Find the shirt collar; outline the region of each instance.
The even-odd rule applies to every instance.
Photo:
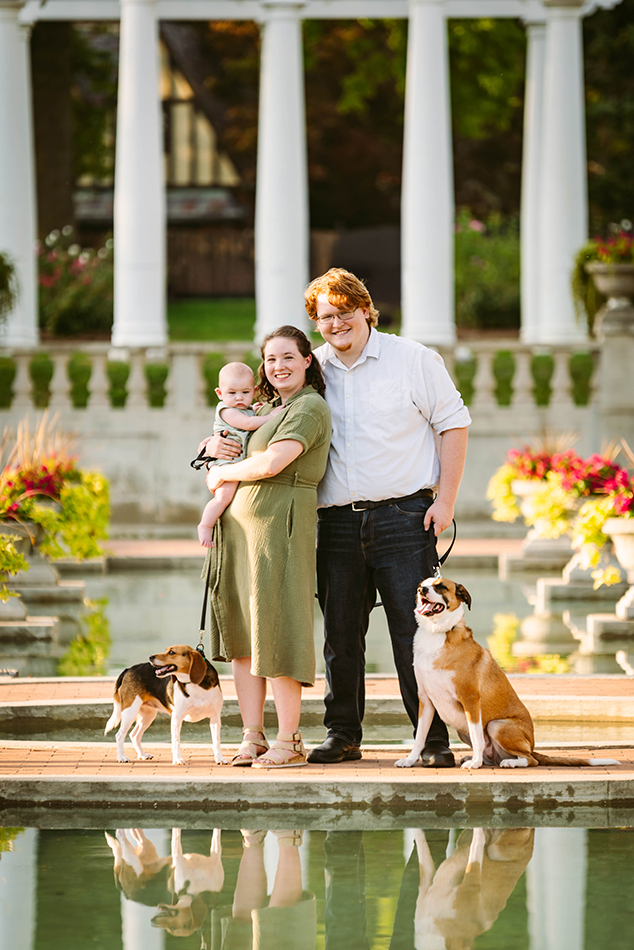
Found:
[[[369,338],[363,350],[357,361],[353,365],[358,365],[370,357],[376,359],[380,358],[381,342],[381,336],[375,328],[371,326]],[[324,351],[324,355],[323,362],[333,362],[337,361],[340,365],[345,366],[339,359],[337,352],[330,343],[325,342],[323,345]]]
[[[300,397],[306,394],[311,393],[316,393],[315,389],[312,385],[308,384],[300,390],[287,400],[286,405],[287,406],[295,400]],[[276,406],[281,405],[281,397],[278,396],[272,401],[271,405]]]

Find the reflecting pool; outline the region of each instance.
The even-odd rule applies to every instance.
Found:
[[[634,829],[494,828],[339,831],[263,830],[253,827],[241,830],[131,829],[73,830],[0,829],[0,946],[17,950],[163,950],[193,948],[199,950],[437,950],[630,950],[634,931]]]

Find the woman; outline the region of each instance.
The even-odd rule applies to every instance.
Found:
[[[216,548],[211,549],[208,564],[211,595],[211,635],[213,659],[231,661],[243,723],[243,741],[231,765],[265,768],[282,768],[307,764],[299,727],[302,685],[313,685],[315,669],[313,623],[315,574],[316,488],[325,471],[331,436],[330,412],[323,398],[325,386],[318,362],[313,357],[309,339],[295,327],[283,326],[264,339],[257,394],[268,401],[257,413],[271,415],[271,420],[251,435],[245,459],[228,466],[213,466],[207,476],[207,486],[213,492],[226,480],[241,482],[234,499],[218,523]],[[271,679],[280,732],[270,750],[264,733],[263,716],[267,679]]]

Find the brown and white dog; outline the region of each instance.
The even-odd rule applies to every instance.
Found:
[[[171,737],[173,764],[183,765],[180,743],[182,721],[196,722],[209,717],[215,764],[226,764],[220,745],[220,716],[223,698],[216,669],[198,650],[186,645],[170,646],[164,653],[150,656],[149,662],[136,665],[120,673],[115,686],[113,712],[105,727],[105,735],[120,723],[116,737],[118,762],[128,763],[124,750],[125,737],[135,719],[137,721],[130,738],[139,760],[152,759],[152,755],[143,751],[141,741],[143,734],[160,711],[171,716]]]
[[[533,724],[529,712],[490,653],[476,642],[464,621],[464,604],[471,607],[471,596],[463,586],[443,577],[424,579],[418,587],[415,613],[419,628],[413,642],[414,667],[419,697],[419,716],[413,749],[407,757],[396,761],[398,767],[413,767],[422,753],[435,709],[445,722],[456,730],[463,741],[472,747],[472,755],[461,763],[464,769],[478,769],[484,764],[510,768],[542,765],[557,766],[591,766],[621,764],[613,759],[592,759],[553,757],[535,752]]]
[[[423,831],[414,831],[419,865],[419,888],[415,914],[415,936],[414,945],[417,950],[466,950],[473,947],[476,940],[481,934],[491,929],[530,861],[533,851],[534,829],[519,828],[509,829],[492,829],[474,828],[473,832],[463,831],[453,851],[436,869],[430,849]]]

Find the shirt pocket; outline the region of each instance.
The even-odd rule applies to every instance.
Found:
[[[404,408],[404,388],[401,380],[387,380],[373,383],[369,391],[368,396],[369,407],[372,412],[378,414],[385,416],[403,412]]]

